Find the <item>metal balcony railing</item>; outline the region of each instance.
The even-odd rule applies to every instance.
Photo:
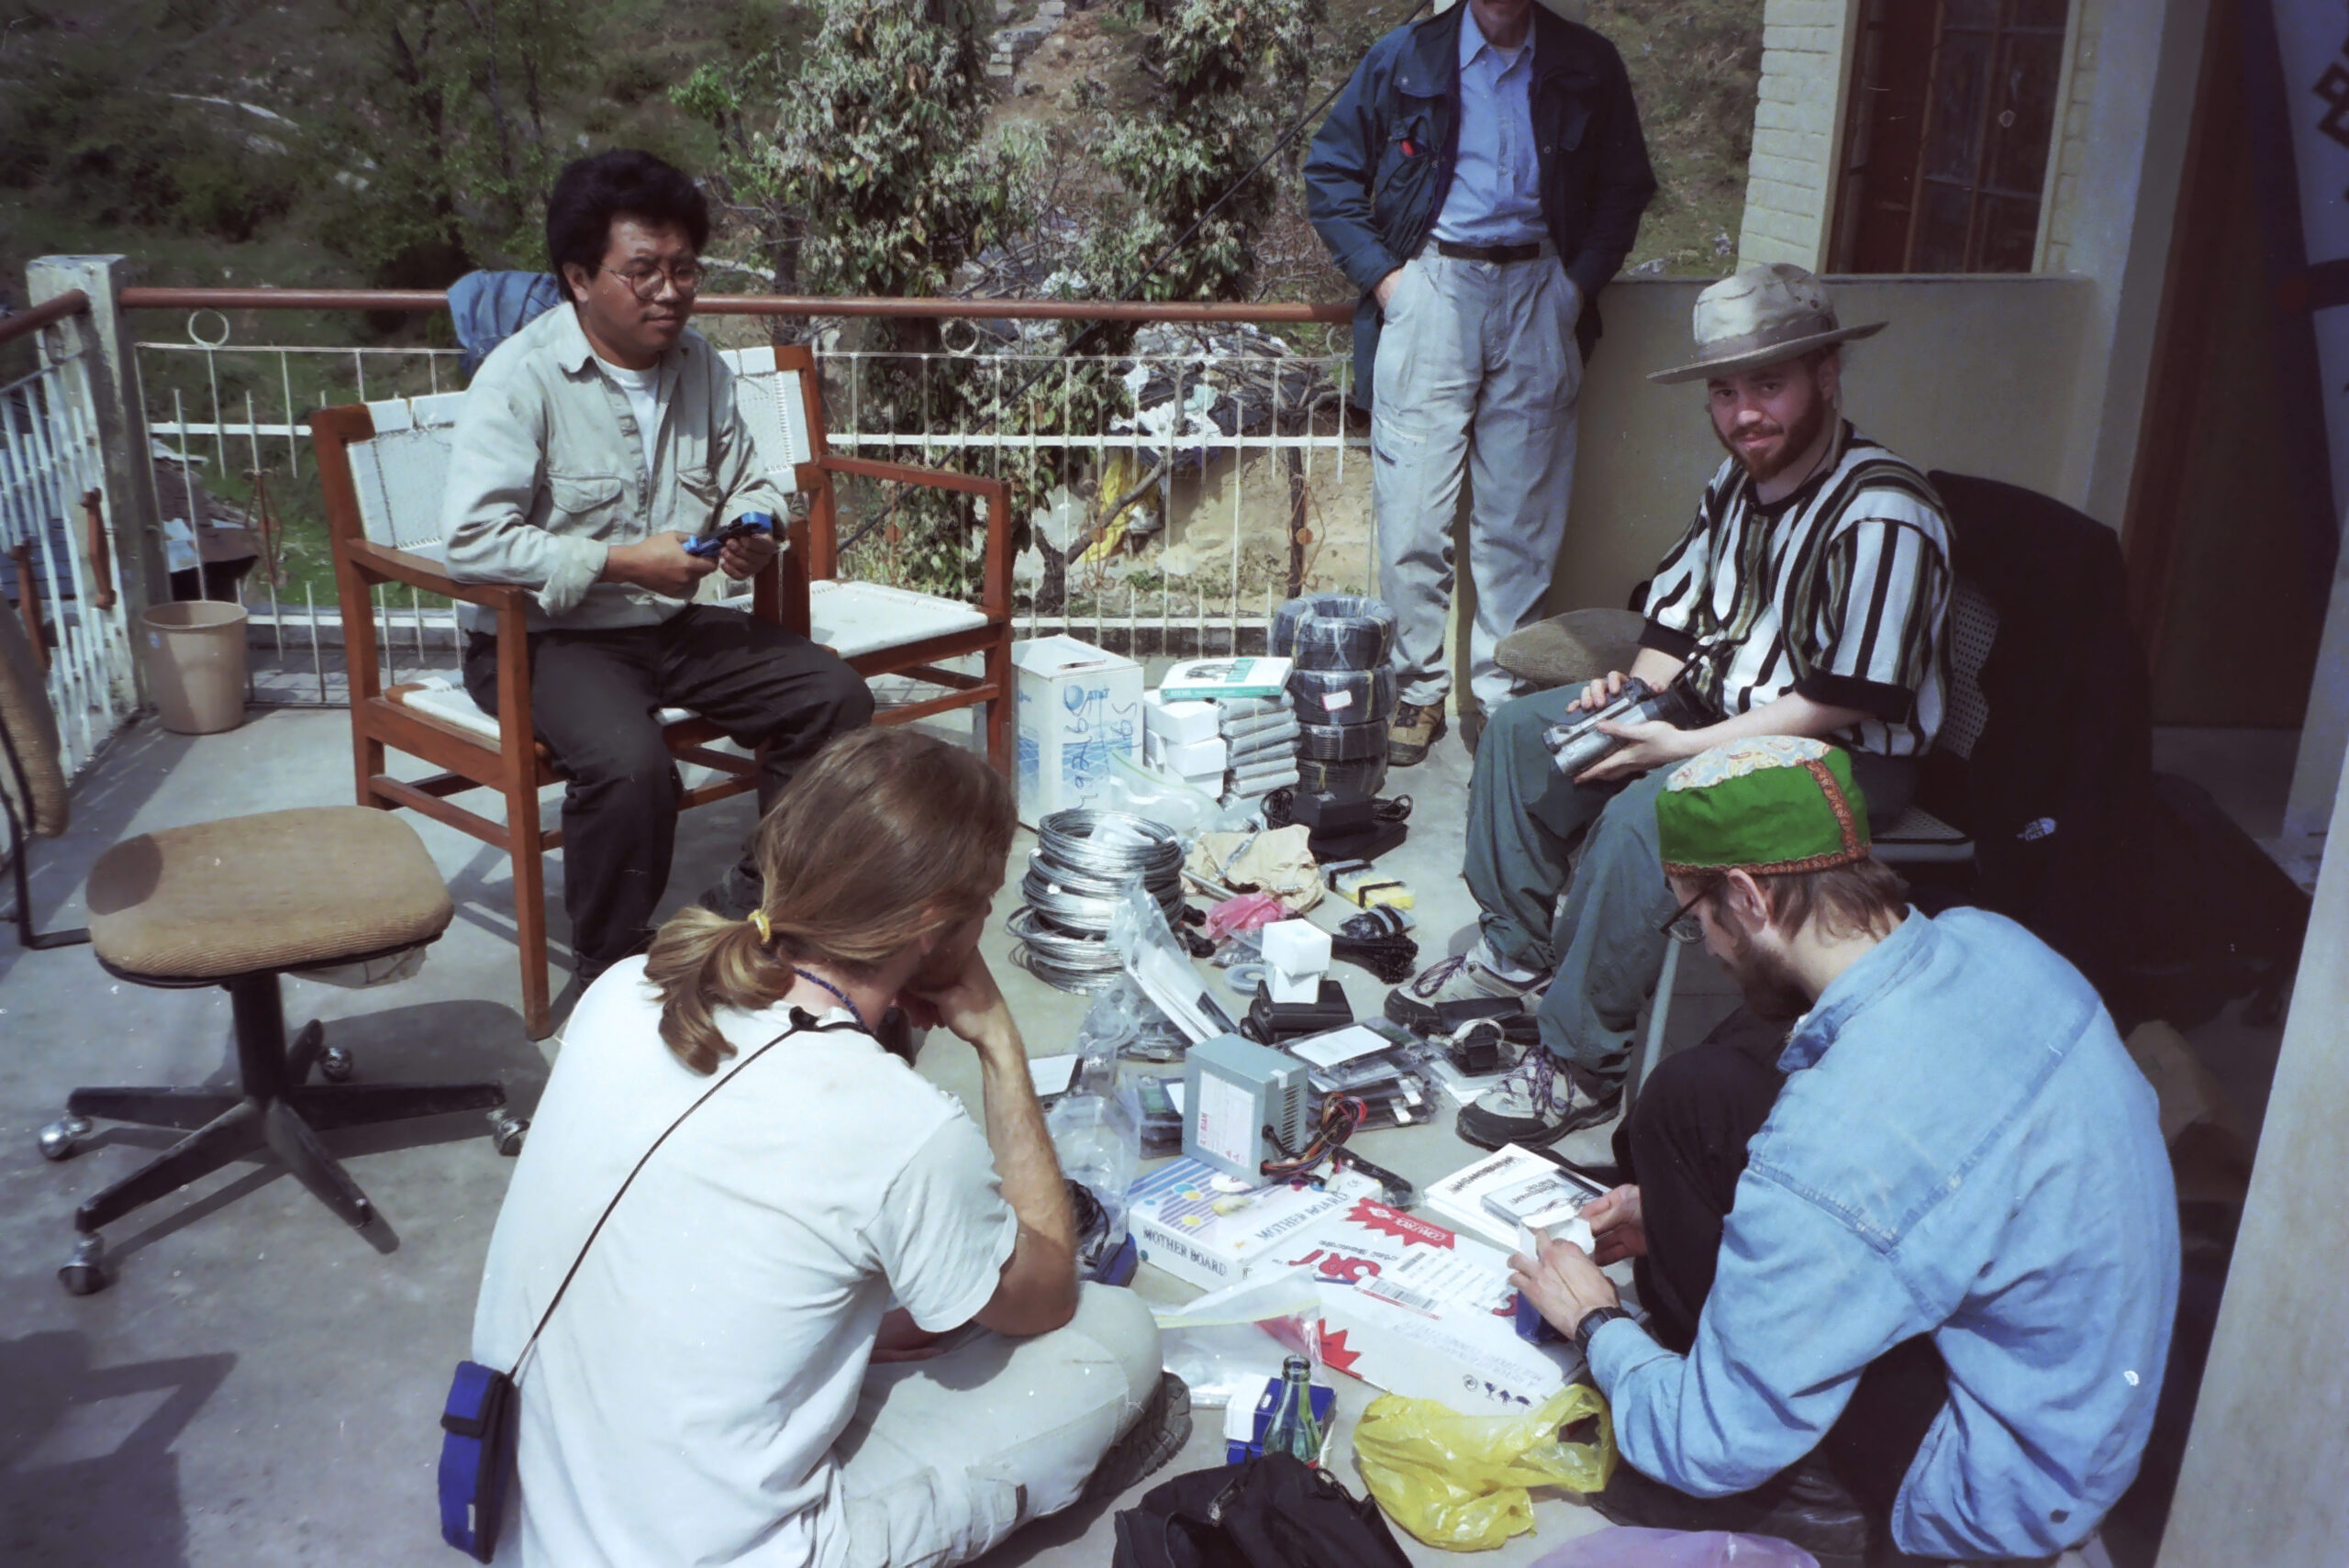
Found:
[[[1297,589],[1370,587],[1366,439],[1345,417],[1352,362],[1343,342],[1291,343],[1280,329],[1322,337],[1351,317],[1351,305],[1209,305],[1006,300],[846,299],[729,295],[700,300],[696,324],[722,346],[765,342],[783,321],[812,325],[820,351],[832,450],[1000,476],[1045,454],[1069,477],[1036,512],[1037,531],[1064,562],[1032,550],[1019,583],[1022,636],[1063,630],[1139,655],[1242,649],[1261,639],[1274,605]],[[251,526],[262,557],[238,591],[277,652],[277,678],[262,700],[339,702],[339,617],[310,529],[322,540],[304,417],[318,406],[454,390],[462,383],[455,348],[329,346],[282,331],[250,343],[233,337],[231,312],[441,311],[444,296],[427,292],[124,288],[117,298],[145,326],[160,312],[184,313],[177,338],[148,330],[134,344],[138,392],[162,464],[187,463],[228,517]],[[974,594],[975,573],[896,516],[885,496],[842,495],[843,575]],[[393,673],[453,665],[454,629],[447,610],[415,598],[377,604],[379,639]],[[1034,323],[1107,319],[1138,326],[1133,350],[1111,360],[1051,351]],[[843,346],[843,324],[872,317],[939,319],[941,348],[915,354]],[[1080,377],[1106,368],[1114,382],[1093,419],[1078,418]],[[1018,414],[997,413],[1017,392]]]

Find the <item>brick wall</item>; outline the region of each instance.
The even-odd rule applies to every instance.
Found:
[[[1841,103],[1845,35],[1852,7],[1848,0],[1766,0],[1764,19],[1764,51],[1747,195],[1739,248],[1741,265],[1783,261],[1809,268],[1819,268],[1833,182],[1832,153]]]

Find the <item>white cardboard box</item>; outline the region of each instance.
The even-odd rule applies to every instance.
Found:
[[[1321,1292],[1320,1354],[1324,1364],[1390,1393],[1433,1399],[1471,1414],[1504,1413],[1533,1407],[1561,1389],[1582,1366],[1580,1352],[1564,1341],[1537,1346],[1519,1338],[1514,1328],[1515,1290],[1508,1284],[1507,1252],[1369,1198],[1356,1197],[1286,1240],[1259,1268],[1292,1266],[1311,1272]]]
[[[1108,805],[1112,754],[1138,762],[1142,723],[1142,669],[1135,662],[1062,634],[1014,643],[1013,661],[1017,673],[1016,730],[1019,821],[1033,828],[1045,817],[1064,809]]]
[[[1144,753],[1149,765],[1162,772],[1186,778],[1220,777],[1228,766],[1228,745],[1219,735],[1194,741],[1170,741],[1145,728]]]
[[[1219,738],[1222,713],[1217,703],[1203,701],[1169,701],[1154,690],[1145,694],[1143,716],[1146,736],[1157,737],[1173,745]]]
[[[1287,1239],[1345,1207],[1350,1200],[1338,1194],[1285,1184],[1228,1191],[1216,1172],[1197,1159],[1184,1157],[1141,1177],[1130,1189],[1130,1224],[1143,1259],[1176,1278],[1212,1291],[1236,1284]]]
[[[1514,1245],[1517,1227],[1484,1207],[1483,1198],[1544,1178],[1558,1178],[1570,1186],[1582,1188],[1588,1198],[1599,1195],[1601,1189],[1575,1178],[1538,1152],[1509,1143],[1424,1188],[1420,1202],[1443,1220],[1494,1242]]]

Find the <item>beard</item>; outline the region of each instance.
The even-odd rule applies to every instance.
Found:
[[[1784,958],[1758,948],[1751,931],[1724,913],[1715,916],[1724,929],[1730,949],[1725,964],[1739,985],[1746,1006],[1761,1019],[1775,1023],[1791,1023],[1809,1010],[1815,999]]]
[[[1750,454],[1729,435],[1722,432],[1717,423],[1713,426],[1718,441],[1758,484],[1775,478],[1809,453],[1834,412],[1828,399],[1820,394],[1814,380],[1810,402],[1789,428],[1766,424],[1744,433],[1769,435],[1785,432],[1779,446],[1765,455]]]

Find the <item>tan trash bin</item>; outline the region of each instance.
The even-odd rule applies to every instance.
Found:
[[[232,729],[242,722],[247,691],[246,609],[232,602],[196,600],[157,605],[142,614],[143,659],[161,724],[167,730],[185,734],[208,734]]]

